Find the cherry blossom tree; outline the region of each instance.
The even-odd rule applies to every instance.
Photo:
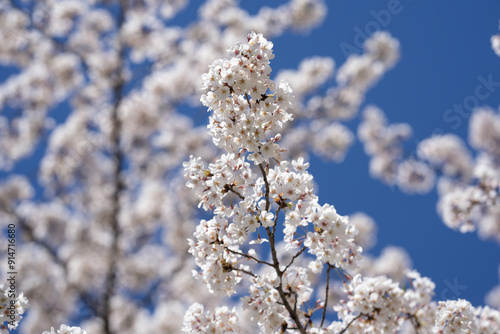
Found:
[[[201,221],[189,242],[190,249],[200,269],[199,277],[213,294],[230,296],[244,290],[241,300],[243,316],[251,320],[243,326],[237,308],[219,307],[214,312],[206,311],[200,303],[193,304],[186,313],[183,329],[185,333],[238,333],[248,331],[251,323],[257,323],[261,333],[388,333],[400,331],[407,333],[431,332],[436,333],[494,333],[500,331],[500,311],[486,307],[476,308],[463,299],[433,302],[435,283],[413,270],[402,270],[408,282],[405,288],[385,275],[367,276],[357,271],[363,249],[357,243],[358,228],[329,204],[319,204],[319,198],[314,195],[313,177],[307,171],[309,164],[302,159],[286,161],[286,148],[279,146],[281,128],[294,117],[288,111],[293,105],[292,89],[284,79],[278,85],[270,79],[273,44],[253,31],[246,42],[227,49],[230,57],[214,61],[204,78],[202,103],[213,112],[208,125],[214,144],[226,152],[206,167],[201,158],[192,156],[184,165],[189,186],[196,193],[204,210],[213,211],[213,218]],[[345,295],[332,307],[336,314],[336,321],[327,320],[331,271],[337,272],[343,284],[341,291]],[[372,120],[366,126],[384,126],[383,122]],[[326,281],[323,295],[319,294],[318,283]],[[373,110],[374,117],[381,117],[378,110]],[[377,145],[376,137],[369,142]],[[369,238],[362,236],[361,242]]]
[[[228,46],[255,30],[275,37],[287,30],[308,31],[324,18],[326,8],[322,1],[295,0],[274,8],[264,7],[255,15],[248,14],[233,1],[207,1],[200,7],[198,20],[185,27],[168,24],[185,5],[187,1],[31,1],[1,0],[0,5],[1,63],[13,71],[0,87],[1,120],[0,125],[0,169],[13,171],[0,184],[0,218],[3,224],[14,224],[18,230],[17,271],[24,273],[18,277],[18,289],[30,297],[30,309],[23,322],[21,332],[40,332],[54,325],[77,320],[88,331],[94,333],[156,331],[179,332],[184,311],[194,300],[210,305],[215,299],[202,291],[190,274],[195,265],[189,255],[186,239],[192,234],[197,220],[193,198],[179,176],[179,166],[191,153],[211,160],[215,155],[204,126],[195,126],[193,120],[197,116],[182,111],[183,104],[198,103],[201,75],[213,59],[220,57]],[[333,60],[325,58],[304,60],[298,70],[282,74],[295,77],[305,94],[324,82],[333,72]],[[15,173],[27,158],[32,166],[29,173]],[[37,158],[39,151],[44,151],[42,159]],[[1,249],[8,249],[3,239]],[[361,90],[356,99],[363,98]]]
[[[399,42],[386,32],[377,32],[367,39],[360,54],[353,54],[336,70],[333,58],[307,57],[294,69],[271,73],[274,45],[268,40],[288,32],[305,34],[323,21],[327,7],[323,0],[293,0],[249,14],[233,0],[208,0],[200,4],[197,20],[183,27],[172,23],[188,2],[184,0],[0,0],[0,63],[13,73],[0,84],[0,168],[6,176],[0,183],[0,226],[16,225],[16,299],[11,298],[6,287],[0,285],[2,311],[14,300],[16,317],[13,324],[0,312],[0,332],[18,327],[21,333],[131,333],[154,332],[177,333],[275,332],[328,333],[447,332],[494,333],[499,329],[500,314],[489,307],[473,307],[466,299],[433,302],[434,283],[411,268],[411,259],[402,248],[386,247],[378,258],[366,252],[375,244],[376,223],[364,212],[341,216],[332,204],[320,204],[307,160],[310,153],[334,162],[342,162],[356,135],[343,123],[356,117],[367,93],[399,59]],[[411,131],[409,125],[388,126],[381,110],[369,106],[357,134],[372,159],[372,175],[409,192],[429,192],[439,174],[440,208],[445,224],[465,232],[477,228],[482,236],[498,238],[498,142],[498,113],[481,109],[471,120],[471,145],[481,153],[473,158],[460,140],[450,135],[427,139],[419,145],[418,161],[405,159],[399,146]],[[208,132],[197,111],[211,109]],[[1,250],[7,249],[7,239],[0,240]],[[5,264],[7,251],[1,251],[0,260]],[[493,46],[498,52],[498,38],[493,37]],[[20,172],[28,163],[29,173]],[[333,77],[334,86],[325,87]],[[491,300],[499,299],[493,290]]]

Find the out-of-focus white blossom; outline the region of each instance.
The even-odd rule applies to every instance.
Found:
[[[499,309],[500,309],[500,281],[499,284],[489,291],[485,298],[485,300],[486,304],[494,308]],[[500,280],[500,264],[498,268],[498,272],[499,282]]]
[[[406,168],[398,172],[399,163],[402,157],[402,142],[410,137],[412,132],[410,126],[404,123],[387,125],[387,121],[382,111],[378,108],[374,106],[367,106],[363,112],[363,119],[358,128],[358,137],[363,142],[365,151],[371,157],[370,164],[370,174],[388,184],[395,184],[398,180],[399,173],[400,183],[403,187],[412,185],[408,181],[414,181],[411,179],[413,168]]]
[[[500,35],[495,35],[491,37],[491,41],[492,47],[495,53],[500,57]]]
[[[87,334],[87,332],[79,327],[75,326],[72,327],[62,324],[59,329],[56,330],[52,327],[50,331],[44,331],[43,334]]]
[[[300,30],[307,31],[322,22],[326,16],[327,12],[327,8],[322,0],[292,0],[288,6],[288,13],[290,21],[290,25],[295,29]]]
[[[366,42],[363,46],[365,50],[368,54],[374,61],[382,63],[385,69],[389,69],[393,67],[399,58],[399,42],[388,33],[379,31],[373,34]]]
[[[207,311],[204,314],[204,308],[202,304],[195,303],[189,307],[184,317],[183,327],[182,330],[187,333],[212,333],[216,334],[235,333],[240,333],[238,317],[234,309],[230,311],[226,306],[216,308],[214,313]]]
[[[433,169],[423,162],[410,159],[402,162],[398,165],[397,174],[397,183],[400,189],[409,193],[427,193],[432,189],[435,183],[435,174]]]
[[[405,274],[412,266],[412,262],[409,255],[407,253],[403,248],[392,246],[388,246],[384,248],[379,256],[374,258],[370,256],[366,256],[364,261],[360,265],[359,272],[365,276],[386,276],[396,282],[403,283],[406,278]]]
[[[7,285],[0,284],[0,331],[8,333],[7,328],[9,331],[17,328],[20,320],[21,320],[25,311],[28,307],[28,300],[21,291],[21,293],[16,291],[15,280],[14,282],[7,280]]]
[[[363,248],[364,252],[369,249],[376,244],[377,236],[376,238],[377,227],[375,222],[373,218],[362,212],[357,212],[349,216],[350,223],[354,225],[358,229],[358,233],[355,238],[355,243]]]
[[[313,151],[318,155],[327,159],[338,162],[343,161],[348,150],[353,143],[354,139],[354,136],[348,128],[340,123],[325,124],[313,123],[311,126],[311,131],[315,134],[313,138],[312,147]]]
[[[452,177],[458,177],[467,180],[471,177],[473,162],[470,154],[462,140],[455,135],[449,134],[445,135],[436,135],[422,141],[418,145],[418,155],[423,159],[427,160],[433,165],[441,169],[443,173]]]
[[[500,114],[490,109],[476,109],[471,117],[469,125],[469,143],[475,148],[496,156],[500,155]]]
[[[491,38],[491,42],[492,48],[496,54],[500,57],[500,35],[493,35]]]
[[[333,74],[335,64],[333,59],[324,57],[311,57],[303,60],[299,65],[297,70],[286,70],[280,71],[275,80],[279,82],[282,80],[287,81],[293,89],[293,91],[297,99],[299,99],[305,95],[313,92],[317,88],[324,84]]]

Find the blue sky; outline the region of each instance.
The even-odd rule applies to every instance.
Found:
[[[282,68],[293,68],[305,57],[316,55],[333,57],[338,68],[347,58],[341,47],[354,46],[364,37],[357,31],[366,32],[378,24],[381,29],[389,32],[401,42],[401,60],[367,95],[366,103],[375,104],[385,112],[390,122],[408,122],[413,128],[413,136],[407,147],[410,152],[415,149],[415,143],[437,132],[452,132],[465,139],[468,131],[468,118],[453,111],[455,104],[472,103],[476,87],[488,80],[499,83],[487,98],[480,101],[480,105],[488,105],[496,110],[500,104],[500,60],[491,49],[490,37],[498,32],[500,16],[500,1],[478,1],[361,0],[357,1],[328,1],[329,12],[324,23],[307,35],[286,33],[283,37],[273,39],[276,58],[272,61],[273,73]],[[387,245],[402,246],[408,251],[417,270],[433,279],[436,284],[436,299],[466,298],[475,305],[484,304],[484,295],[499,282],[500,246],[492,241],[480,241],[475,233],[464,235],[446,228],[436,212],[437,194],[433,191],[427,195],[407,195],[371,179],[368,172],[368,158],[364,153],[361,143],[357,142],[350,150],[342,164],[326,163],[312,157],[310,170],[319,185],[320,202],[333,204],[342,215],[361,210],[372,216],[378,224],[378,242],[372,253],[377,254]],[[254,12],[266,1],[243,1],[243,6]],[[354,120],[347,125],[354,131],[360,120]]]

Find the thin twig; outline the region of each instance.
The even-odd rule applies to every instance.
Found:
[[[273,267],[274,267],[274,265],[268,262],[260,260],[257,258],[248,254],[232,250],[226,246],[225,245],[224,249],[234,254],[242,256],[246,258],[252,259],[258,263],[267,265]]]
[[[408,317],[415,330],[416,334],[419,334],[419,329],[417,329],[421,327],[420,321],[419,323],[417,316],[416,318],[416,315],[408,314]]]
[[[359,314],[359,315],[352,319],[343,330],[338,333],[341,334],[345,333],[352,323],[363,315],[364,314]]]
[[[329,291],[330,273],[332,266],[330,265],[328,265],[327,273],[325,297],[325,303],[323,307],[322,318],[320,326],[321,327],[323,326],[326,314],[327,304],[328,306]]]
[[[250,110],[252,108],[251,104],[250,99],[247,93],[245,93],[245,97],[248,103]]]
[[[245,197],[243,196],[232,188],[231,186],[229,189],[229,191],[237,195],[241,200],[245,200]]]
[[[250,271],[240,268],[233,268],[230,270],[239,271],[249,275],[253,277],[257,277],[257,275],[256,275]]]
[[[112,127],[111,132],[111,155],[113,156],[115,164],[113,173],[114,179],[114,191],[112,197],[112,208],[110,224],[113,238],[111,243],[110,254],[111,259],[110,266],[106,279],[106,288],[102,297],[103,305],[101,316],[104,321],[104,332],[109,334],[112,333],[111,326],[111,298],[115,292],[117,279],[116,266],[118,261],[120,229],[119,222],[119,217],[121,209],[120,201],[120,197],[125,189],[125,185],[122,179],[121,174],[124,168],[124,159],[120,144],[121,130],[122,132],[121,121],[118,112],[123,96],[124,82],[122,72],[124,64],[125,54],[125,46],[120,43],[118,47],[118,54],[119,64],[116,70],[117,75],[113,85],[114,103],[111,118]],[[119,7],[117,15],[117,31],[120,31],[125,19],[126,4],[124,0]]]
[[[264,167],[262,163],[258,165],[262,173],[265,185],[265,191],[266,207],[266,211],[269,211],[270,206],[270,202],[269,197],[270,187],[267,179],[267,175]]]
[[[280,266],[276,251],[275,243],[274,234],[269,227],[265,227],[269,240],[274,269],[280,279],[279,284],[276,288],[279,294],[284,306],[292,319],[295,323],[297,327],[301,334],[306,334],[306,330],[303,326],[297,313],[291,306],[283,289],[282,283],[283,271],[280,270]],[[262,173],[265,185],[266,211],[268,211],[270,207],[269,192],[270,194],[270,187],[269,183],[267,179],[267,175],[264,167],[261,162],[259,166]]]
[[[287,272],[285,271],[293,264],[294,260],[300,256],[300,255],[308,248],[304,246],[298,253],[293,256],[289,264],[287,265],[283,271],[283,272]]]

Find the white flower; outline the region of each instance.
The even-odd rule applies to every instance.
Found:
[[[274,214],[270,212],[268,212],[264,210],[264,211],[261,212],[259,216],[259,219],[263,227],[270,227],[274,225],[274,219],[273,221],[274,215]]]
[[[72,327],[62,324],[58,330],[54,330],[52,327],[50,332],[46,331],[42,333],[44,334],[87,334],[87,332],[79,327]]]

